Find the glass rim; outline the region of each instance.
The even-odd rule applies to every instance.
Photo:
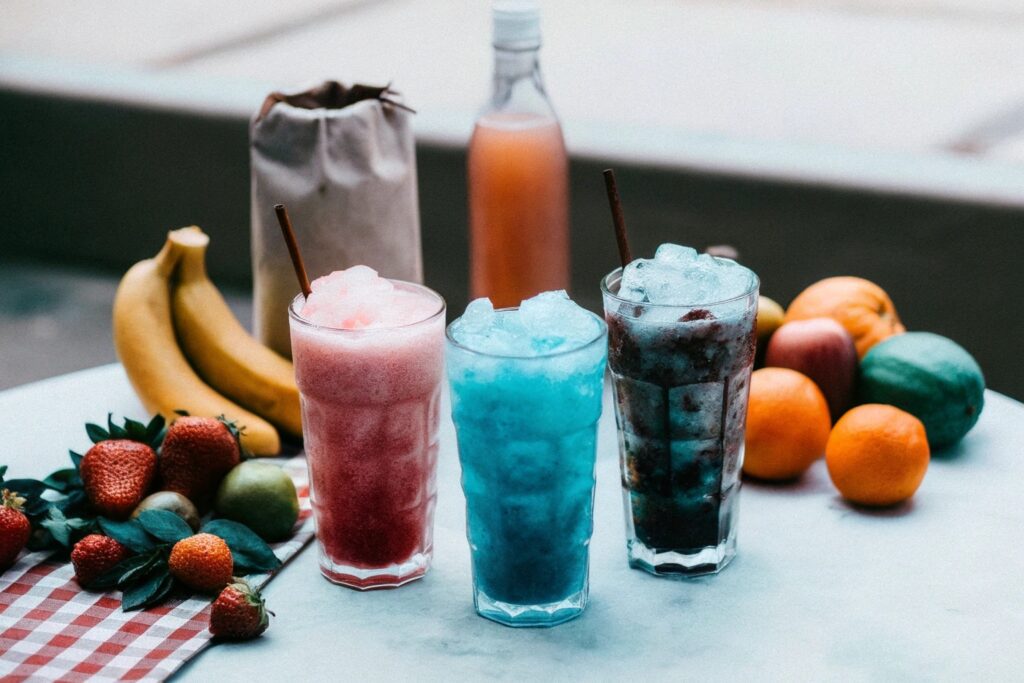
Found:
[[[739,301],[748,298],[759,290],[760,280],[758,276],[753,270],[747,269],[753,277],[753,281],[751,287],[743,293],[732,297],[711,301],[688,303],[666,303],[640,302],[622,298],[616,293],[611,291],[609,284],[613,277],[617,276],[620,283],[624,268],[619,266],[602,278],[600,285],[602,293],[619,303],[652,308],[709,308]],[[721,257],[712,257],[717,259],[733,261],[731,259],[725,259]]]
[[[327,326],[318,324],[302,316],[298,308],[305,303],[306,297],[301,292],[294,297],[288,308],[289,318],[304,327],[327,333],[345,335],[385,333],[400,330],[404,330],[431,322],[439,316],[443,316],[446,310],[446,302],[442,296],[434,290],[422,284],[396,279],[384,278],[393,283],[407,286],[412,289],[421,291],[433,297],[439,304],[438,308],[425,317],[412,322],[399,325],[365,328],[346,329]]]
[[[598,332],[594,337],[579,345],[574,347],[531,356],[493,353],[472,348],[454,338],[452,334],[452,328],[463,316],[458,317],[446,326],[445,335],[449,343],[460,350],[479,356],[490,358],[515,360],[520,361],[545,360],[559,357],[584,350],[606,337],[608,330],[607,324],[603,318],[590,310],[580,307],[585,313],[598,322]],[[506,313],[519,310],[519,306],[495,309],[495,313]]]

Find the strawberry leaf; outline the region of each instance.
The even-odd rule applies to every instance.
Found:
[[[43,482],[34,479],[23,478],[7,480],[3,487],[17,493],[26,498],[31,498],[40,496],[47,488]]]
[[[173,589],[175,585],[175,581],[171,575],[167,573],[164,580],[158,590],[145,605],[146,607],[156,605],[166,599]]]
[[[165,427],[167,422],[161,414],[156,414],[150,421],[146,427],[146,440],[155,450],[161,444],[166,433]]]
[[[126,429],[118,425],[115,425],[112,419],[112,413],[108,413],[108,418],[107,422],[110,436],[111,439],[121,439],[130,438]]]
[[[143,553],[153,548],[154,544],[151,538],[138,520],[116,521],[101,517],[98,521],[100,527],[104,534],[112,538],[136,553]]]
[[[66,497],[50,502],[45,500],[50,506],[58,508],[66,515],[71,515],[78,516],[86,511],[88,500],[83,489],[79,488],[71,489]]]
[[[146,560],[135,566],[130,568],[122,574],[118,581],[118,586],[123,588],[138,581],[156,571],[167,574],[168,570],[167,556],[163,548],[159,548],[142,556]]]
[[[70,546],[70,531],[66,524],[66,517],[59,509],[51,508],[48,517],[40,524],[49,531],[53,539],[58,543],[66,547]]]
[[[127,574],[153,562],[159,557],[159,550],[154,550],[148,553],[134,555],[123,560],[96,579],[90,585],[91,589],[108,590],[127,583],[123,579]],[[136,574],[134,578],[138,578],[143,574]]]
[[[216,418],[228,429],[239,449],[240,459],[244,461],[254,457],[251,452],[242,445],[241,438],[246,428],[239,427],[237,422],[229,419],[223,413]]]
[[[147,430],[146,425],[130,418],[125,418],[125,430],[128,438],[134,440],[142,442],[146,442]]]
[[[173,543],[193,535],[191,527],[176,514],[167,510],[152,509],[142,512],[137,519],[144,529],[151,535],[158,539],[169,543]]]
[[[123,426],[115,424],[112,413],[108,413],[106,430],[101,425],[91,424],[86,424],[86,430],[91,440],[95,443],[105,440],[116,439],[127,439],[147,444],[157,450],[165,435],[165,420],[161,414],[155,415],[147,424],[130,418],[125,418]],[[78,468],[82,456],[72,452],[72,460]]]
[[[97,443],[111,438],[111,434],[98,425],[91,423],[86,423],[85,428],[88,436],[93,443]]]
[[[82,454],[77,453],[74,451],[69,450],[69,454],[74,467],[78,471],[80,468],[81,462],[84,457]]]
[[[126,612],[142,608],[156,603],[163,599],[170,591],[173,585],[173,579],[167,570],[163,572],[154,572],[142,581],[125,589],[122,596],[122,610]]]
[[[67,469],[57,470],[44,479],[42,482],[45,486],[61,493],[67,493],[73,489],[82,487],[82,481],[76,468],[68,468]]]
[[[41,497],[48,488],[43,482],[33,479],[24,478],[7,480],[4,484],[4,488],[16,493],[25,499],[22,505],[22,511],[29,519],[35,527],[38,521],[46,517],[54,503]]]
[[[66,548],[70,548],[73,544],[94,526],[94,519],[68,518],[57,506],[50,506],[47,518],[41,521],[40,525],[49,532],[54,541]]]
[[[2,486],[4,482],[4,475],[5,475],[8,468],[8,466],[4,465],[0,465],[0,486]]]
[[[213,534],[223,539],[227,544],[232,553],[236,574],[241,575],[272,571],[278,569],[282,564],[265,541],[246,526],[240,523],[224,519],[216,519],[208,522],[202,527],[201,531]]]
[[[83,535],[82,531],[90,529],[93,525],[92,518],[80,519],[76,517],[84,512],[85,504],[85,494],[81,489],[73,489],[69,495],[55,500],[48,500],[41,495],[48,490],[44,483],[35,480],[24,479],[7,481],[6,486],[18,492],[25,500],[22,506],[22,511],[28,518],[33,529],[27,545],[31,551],[50,550],[66,552],[74,540]],[[63,544],[57,540],[48,525],[55,528],[60,539],[66,539]]]
[[[92,529],[95,525],[95,520],[86,518],[68,518],[66,523],[71,530],[79,532]]]

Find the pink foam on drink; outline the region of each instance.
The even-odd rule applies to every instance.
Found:
[[[319,326],[348,330],[396,327],[415,323],[431,316],[438,309],[436,301],[419,293],[396,287],[390,280],[380,277],[374,269],[360,264],[345,270],[336,271],[313,281],[311,285],[312,293],[307,299],[301,310],[302,317]]]
[[[302,404],[304,444],[311,475],[311,495],[321,553],[321,570],[329,579],[357,588],[400,585],[425,573],[432,550],[432,521],[436,490],[435,480],[440,399],[444,362],[444,320],[442,299],[426,288],[381,278],[371,268],[357,266],[315,280],[312,293],[299,312],[302,321],[291,320],[292,355]]]

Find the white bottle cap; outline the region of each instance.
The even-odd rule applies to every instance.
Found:
[[[540,22],[540,9],[536,1],[530,0],[495,0],[492,4],[493,28],[493,43],[495,47],[516,50],[536,49],[541,45]]]

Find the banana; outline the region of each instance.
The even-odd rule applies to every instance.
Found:
[[[163,414],[169,421],[177,417],[176,410],[184,410],[193,415],[215,417],[223,414],[244,429],[241,439],[242,446],[255,455],[276,455],[280,450],[280,440],[277,432],[271,424],[231,402],[204,383],[192,369],[177,343],[172,320],[170,288],[172,274],[184,251],[179,243],[169,239],[156,257],[136,263],[123,277],[115,295],[113,311],[113,335],[116,352],[136,393],[148,411]]]
[[[196,226],[172,232],[169,239],[180,247],[181,257],[176,269],[172,291],[172,315],[177,338],[186,356],[200,376],[213,388],[296,437],[301,437],[301,420],[299,396],[292,364],[253,338],[239,322],[206,272],[205,255],[210,238]]]

